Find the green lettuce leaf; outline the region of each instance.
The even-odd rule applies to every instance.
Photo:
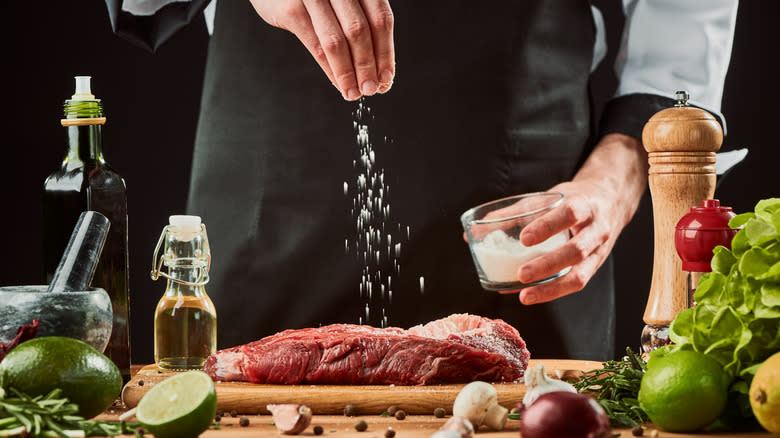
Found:
[[[669,335],[674,344],[651,352],[651,358],[679,350],[694,350],[704,353],[719,362],[727,373],[735,379],[730,388],[729,404],[733,409],[720,421],[720,425],[742,423],[738,418],[751,419],[752,415],[747,398],[749,384],[756,369],[767,357],[780,350],[780,197],[759,201],[753,212],[738,215],[729,222],[730,227],[739,229],[731,243],[731,249],[720,246],[713,249],[712,272],[702,276],[694,296],[698,306],[679,313],[669,328]]]

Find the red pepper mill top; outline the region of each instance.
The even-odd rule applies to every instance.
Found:
[[[721,206],[719,200],[715,199],[703,200],[701,207],[691,207],[689,213],[682,217],[676,225],[675,238],[675,246],[678,254],[682,260],[682,270],[692,272],[711,272],[711,260],[713,256],[713,250],[716,246],[721,245],[730,249],[731,241],[738,230],[729,228],[728,221],[735,216],[731,207]]]

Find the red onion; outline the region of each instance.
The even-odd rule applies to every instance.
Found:
[[[602,407],[593,399],[583,394],[559,391],[542,394],[539,398],[523,411],[520,430],[521,438],[601,438],[610,436],[610,423]]]

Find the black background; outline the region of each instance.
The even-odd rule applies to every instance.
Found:
[[[62,102],[73,93],[73,75],[93,75],[93,94],[104,100],[108,121],[104,133],[104,154],[109,163],[125,177],[129,189],[131,334],[134,363],[152,362],[152,328],[154,307],[166,284],[150,280],[151,256],[158,237],[169,215],[185,212],[191,160],[208,40],[204,23],[200,16],[153,55],[113,35],[102,0],[81,0],[65,2],[14,1],[4,5],[2,36],[3,47],[2,90],[2,160],[0,164],[1,227],[3,239],[0,261],[0,285],[35,284],[42,283],[42,184],[48,174],[59,166],[65,151],[63,129],[59,123]],[[749,147],[747,160],[729,173],[715,195],[738,212],[750,211],[759,199],[780,195],[780,148],[775,134],[779,113],[774,109],[778,97],[780,70],[774,61],[778,39],[775,29],[780,15],[777,2],[745,1],[740,5],[735,38],[722,107],[729,128],[722,151]],[[618,285],[618,329],[616,351],[637,346],[652,270],[652,208],[647,194],[635,218],[617,242],[615,259]],[[219,257],[219,242],[211,242],[215,257]],[[346,124],[352,115],[344,114]]]

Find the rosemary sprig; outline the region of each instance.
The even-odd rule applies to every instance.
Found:
[[[650,420],[640,407],[637,398],[642,377],[646,370],[646,366],[640,354],[634,353],[629,346],[626,350],[626,356],[620,361],[608,361],[603,364],[603,368],[587,371],[580,380],[572,383],[579,392],[596,392],[596,399],[604,409],[614,426],[624,426],[635,427]]]
[[[135,428],[139,427],[141,423],[134,423],[87,420],[78,415],[78,406],[62,396],[62,390],[56,389],[45,395],[31,397],[13,388],[9,388],[10,396],[4,392],[0,394],[0,437],[23,435],[37,437],[110,436],[114,436],[122,434],[132,434]]]

